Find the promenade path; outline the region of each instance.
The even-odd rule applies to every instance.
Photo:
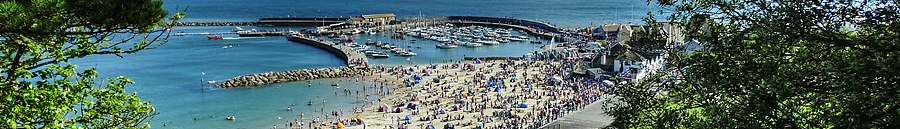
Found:
[[[608,103],[601,99],[590,104],[584,108],[568,114],[567,115],[541,127],[540,129],[596,129],[605,127],[611,124],[614,118],[605,113],[604,105]],[[609,96],[604,97],[608,98]]]

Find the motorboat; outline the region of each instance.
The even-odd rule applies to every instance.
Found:
[[[225,39],[221,36],[208,36],[206,37],[210,40],[222,40]]]
[[[508,43],[511,41],[506,39],[505,39],[501,39],[496,42],[504,43]]]
[[[484,46],[480,43],[473,43],[469,42],[471,43],[466,43],[465,46],[470,47],[479,47]]]
[[[386,54],[378,53],[377,54],[373,54],[372,57],[375,58],[389,58],[390,56]]]
[[[453,44],[447,43],[440,43],[442,44],[438,44],[437,43],[436,48],[446,49],[457,48],[458,46]]]
[[[475,42],[478,43],[479,43],[487,45],[499,45],[500,43],[496,41],[495,41],[479,40]]]
[[[409,51],[403,51],[405,52],[401,52],[397,55],[404,56],[416,56],[417,54],[413,52]]]

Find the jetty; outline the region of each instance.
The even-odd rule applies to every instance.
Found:
[[[289,17],[285,18],[262,18],[258,21],[257,22],[257,26],[324,26],[332,24],[341,23],[345,22],[350,19],[348,18],[300,18]]]
[[[347,63],[348,67],[356,67],[362,63],[360,62],[367,62],[367,59],[364,53],[357,50],[353,48],[348,46],[342,45],[329,41],[323,39],[319,39],[314,37],[304,36],[291,36],[287,39],[293,42],[300,43],[316,47],[332,53]]]
[[[229,21],[227,22],[178,22],[174,23],[174,26],[256,26],[257,24],[257,22],[251,22],[233,21]]]
[[[351,47],[312,37],[293,35],[286,38],[290,41],[304,44],[316,47],[329,52],[333,54],[347,63],[348,67],[321,68],[319,69],[307,69],[287,71],[277,72],[271,72],[256,74],[243,75],[226,80],[221,83],[217,84],[217,86],[224,88],[260,86],[270,84],[286,82],[318,79],[329,78],[334,78],[353,77],[363,75],[364,71],[359,69],[367,59],[364,53],[357,51]]]

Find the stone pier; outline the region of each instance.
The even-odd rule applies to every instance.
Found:
[[[354,77],[358,76],[363,75],[364,71],[356,68],[346,67],[337,67],[333,68],[329,68],[307,69],[297,70],[278,72],[271,72],[256,74],[245,75],[232,78],[218,84],[217,85],[222,88],[245,87],[249,87],[258,86],[277,83],[298,81],[318,79],[331,78],[337,78]]]

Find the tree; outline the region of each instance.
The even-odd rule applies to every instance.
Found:
[[[0,64],[0,71],[3,75],[0,80],[0,128],[147,128],[149,119],[156,113],[153,107],[147,102],[139,99],[135,93],[126,93],[124,86],[133,83],[130,79],[123,77],[110,78],[105,80],[96,79],[98,73],[92,68],[77,70],[76,65],[67,62],[72,59],[93,55],[112,54],[119,56],[157,47],[165,43],[171,24],[182,17],[182,12],[170,15],[162,7],[162,2],[157,0],[0,0]]]
[[[841,0],[830,1],[784,0],[766,1],[744,0],[660,0],[656,3],[668,11],[668,20],[683,26],[687,41],[696,42],[699,47],[678,46],[668,50],[668,68],[660,71],[658,75],[640,82],[617,86],[613,92],[621,101],[608,112],[616,118],[612,126],[622,128],[850,128],[887,128],[900,126],[900,50],[900,13],[897,1]]]

